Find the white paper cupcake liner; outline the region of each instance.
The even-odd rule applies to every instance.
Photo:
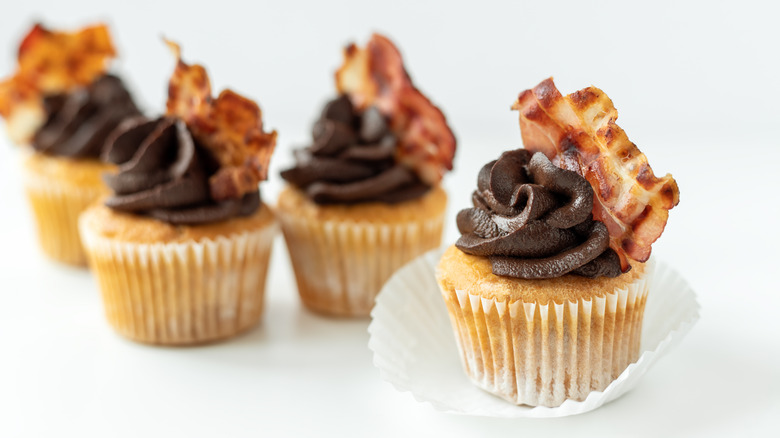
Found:
[[[262,316],[266,278],[273,239],[277,229],[275,223],[263,228],[210,239],[177,243],[136,243],[120,242],[99,236],[82,221],[81,235],[103,298],[107,320],[121,335],[139,342],[162,345],[181,345],[205,343],[233,336],[255,326]]]
[[[281,222],[295,274],[299,293],[304,304],[313,310],[331,315],[367,317],[382,286],[396,270],[415,258],[440,245],[443,222],[443,212],[440,216],[391,225],[379,223],[348,221],[325,221],[279,212],[277,216]]]
[[[477,386],[517,404],[552,406],[558,406],[568,398],[581,401],[593,390],[602,390],[630,364],[638,358],[643,311],[654,265],[652,261],[645,266],[645,275],[622,288],[591,299],[543,304],[519,301],[509,302],[483,298],[463,290],[448,290],[445,298],[458,339],[458,345],[466,372]]]
[[[65,184],[61,181],[46,179],[25,169],[24,176],[24,185],[28,200],[34,215],[38,238],[43,252],[53,259],[61,262],[79,266],[86,266],[86,258],[79,235],[78,226],[79,215],[92,203],[104,194],[107,189],[103,186],[80,186],[72,184]]]
[[[567,400],[557,407],[532,407],[513,404],[482,390],[470,381],[462,366],[461,357],[445,303],[435,278],[435,270],[443,250],[434,250],[415,260],[397,272],[382,289],[372,313],[369,347],[374,353],[374,363],[379,369],[383,379],[393,384],[399,391],[410,391],[418,401],[431,403],[436,409],[447,412],[483,416],[517,418],[559,417],[587,412],[619,397],[635,386],[647,369],[685,335],[698,319],[698,306],[695,295],[683,278],[663,262],[656,262],[644,315],[639,359],[627,367],[603,392],[593,391],[582,401]]]

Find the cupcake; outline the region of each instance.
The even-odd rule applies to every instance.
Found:
[[[41,246],[45,254],[58,261],[74,265],[86,265],[86,260],[78,234],[77,217],[88,205],[108,192],[99,175],[113,167],[100,161],[106,138],[123,119],[140,114],[122,80],[107,72],[108,62],[116,55],[106,25],[95,25],[73,33],[51,31],[38,24],[26,35],[19,49],[17,73],[0,83],[0,115],[5,119],[9,137],[26,148],[24,163],[24,185],[33,211]]]
[[[105,175],[105,181],[112,191],[109,197],[87,209],[80,218],[80,232],[89,261],[99,284],[108,321],[121,335],[139,342],[162,345],[182,345],[204,343],[233,336],[255,326],[262,316],[266,274],[276,225],[271,210],[261,202],[258,183],[266,178],[268,165],[277,134],[263,132],[261,112],[257,104],[229,90],[212,99],[209,78],[202,66],[185,64],[179,59],[179,46],[169,43],[179,60],[170,82],[166,114],[156,119],[127,119],[111,135],[107,143],[106,160],[118,165],[118,173]]]
[[[414,85],[406,72],[398,49],[385,37],[374,34],[364,49],[351,44],[344,50],[344,63],[335,75],[338,96],[326,104],[313,128],[311,145],[295,151],[295,166],[282,172],[281,176],[289,183],[278,198],[277,212],[288,247],[301,299],[309,309],[328,315],[366,317],[373,307],[375,297],[384,283],[398,268],[419,255],[440,245],[447,195],[440,185],[443,174],[451,169],[455,148],[455,139],[443,115]]]
[[[615,123],[618,114],[608,97],[594,86],[563,97],[549,78],[521,95],[513,108],[519,110],[524,149],[509,151],[482,167],[472,199],[473,207],[458,212],[457,224],[462,237],[444,253],[437,270],[437,279],[447,306],[465,371],[476,385],[515,404],[555,407],[567,400],[584,400],[591,391],[602,391],[632,363],[638,359],[644,310],[652,277],[651,244],[660,236],[668,218],[668,211],[679,202],[679,189],[670,174],[657,179],[644,156]]]

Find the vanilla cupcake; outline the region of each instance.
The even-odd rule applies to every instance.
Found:
[[[398,50],[387,38],[375,34],[364,49],[351,45],[345,49],[343,65],[336,74],[336,84],[339,96],[328,103],[314,126],[312,145],[295,151],[296,165],[280,174],[289,183],[279,197],[277,211],[290,254],[302,302],[311,310],[335,316],[368,316],[376,295],[393,272],[420,254],[439,246],[447,197],[440,184],[443,174],[451,169],[455,148],[455,139],[442,113],[415,88],[405,70]]]
[[[524,149],[506,152],[480,170],[472,207],[458,212],[457,223],[462,235],[455,245],[446,250],[438,266],[437,278],[450,315],[465,371],[476,385],[513,403],[554,407],[568,400],[584,400],[591,391],[602,391],[639,357],[643,314],[652,278],[653,262],[649,261],[650,245],[660,236],[671,208],[679,202],[679,190],[671,175],[656,179],[644,156],[615,123],[618,114],[604,93],[593,87],[562,97],[550,79],[521,94],[514,108],[520,110]]]
[[[25,38],[20,46],[17,71],[14,76],[0,83],[0,113],[6,120],[8,134],[15,142],[25,145],[24,184],[35,218],[40,244],[45,254],[58,261],[75,265],[86,265],[86,260],[78,235],[77,216],[90,204],[108,192],[99,176],[114,167],[99,160],[108,134],[125,118],[140,115],[136,105],[120,79],[106,72],[109,61],[116,54],[105,25],[92,26],[73,33],[53,32],[37,24]]]
[[[265,179],[269,160],[275,144],[276,134],[263,132],[261,113],[257,104],[227,89],[213,99],[206,71],[199,65],[190,66],[179,60],[170,84],[167,115],[154,120],[138,118],[125,121],[110,137],[105,159],[120,166],[118,173],[106,175],[105,179],[113,194],[88,209],[80,217],[81,238],[101,291],[108,321],[123,336],[139,342],[164,345],[198,344],[228,338],[255,326],[262,316],[266,275],[276,226],[271,210],[261,202],[257,183]],[[179,47],[169,42],[178,59]]]

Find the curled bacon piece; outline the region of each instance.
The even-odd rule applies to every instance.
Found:
[[[269,133],[263,131],[262,112],[256,103],[230,90],[223,90],[215,100],[212,96],[210,80],[204,68],[200,65],[189,65],[181,61],[180,48],[176,43],[165,41],[177,59],[177,64],[169,83],[167,107],[167,114],[176,116],[184,120],[196,138],[207,147],[221,167],[209,180],[212,197],[217,201],[239,198],[245,194],[256,191],[258,183],[267,178],[269,161],[276,144],[276,130]]]
[[[375,105],[390,121],[391,130],[399,136],[399,144],[396,155],[398,161],[415,170],[423,181],[432,185],[438,183],[446,171],[452,169],[452,162],[456,147],[456,141],[443,113],[424,96],[413,84],[404,67],[400,52],[390,40],[380,34],[374,34],[364,49],[351,44],[344,51],[344,63],[335,75],[337,90],[349,96],[355,106],[360,109]]]
[[[593,211],[594,218],[605,223],[610,235],[610,247],[620,255],[622,270],[627,271],[629,264],[627,258],[642,262],[649,258],[652,243],[661,235],[668,219],[668,211],[679,203],[679,191],[676,181],[669,174],[660,178],[655,176],[645,156],[616,123],[617,111],[605,93],[596,87],[589,87],[563,97],[553,83],[552,78],[548,78],[532,89],[521,92],[512,108],[519,111],[521,132],[525,148],[533,152],[541,151],[559,167],[578,172],[593,186],[595,195]]]
[[[88,85],[107,70],[109,62],[116,54],[106,25],[100,24],[87,27],[75,32],[57,32],[46,29],[40,24],[36,24],[23,40],[19,48],[17,63],[17,70],[14,75],[0,82],[0,116],[6,117],[9,133],[14,141],[21,143],[29,141],[36,129],[45,122],[45,114],[43,108],[43,97],[48,94],[65,93],[77,87]]]

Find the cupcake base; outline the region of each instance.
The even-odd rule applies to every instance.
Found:
[[[108,321],[120,334],[134,341],[158,345],[191,345],[211,342],[234,336],[255,326],[260,320],[263,312],[265,284],[273,239],[277,229],[270,209],[263,205],[253,216],[232,219],[221,223],[195,226],[173,226],[148,218],[114,212],[103,205],[95,205],[83,213],[80,223],[81,236],[101,291]]]
[[[289,186],[280,194],[277,212],[285,237],[302,302],[308,308],[316,312],[334,316],[367,317],[382,286],[397,269],[418,256],[440,245],[447,194],[439,187],[434,188],[421,198],[392,205],[373,203],[353,205],[318,205],[313,203],[298,189]]]
[[[78,231],[78,216],[94,201],[108,192],[101,179],[102,174],[112,170],[115,166],[104,164],[96,160],[79,160],[49,156],[33,152],[26,156],[23,164],[25,189],[34,217],[40,245],[45,254],[56,261],[78,266],[86,266],[86,257],[81,244]]]
[[[638,265],[630,272],[614,279],[586,279],[574,276],[564,276],[554,281],[509,279],[492,275],[488,259],[468,255],[451,246],[445,253],[437,273],[437,278],[448,309],[466,373],[477,386],[516,404],[556,407],[567,399],[584,400],[590,392],[604,390],[629,364],[638,360],[643,314],[649,287],[648,274],[652,266]]]

